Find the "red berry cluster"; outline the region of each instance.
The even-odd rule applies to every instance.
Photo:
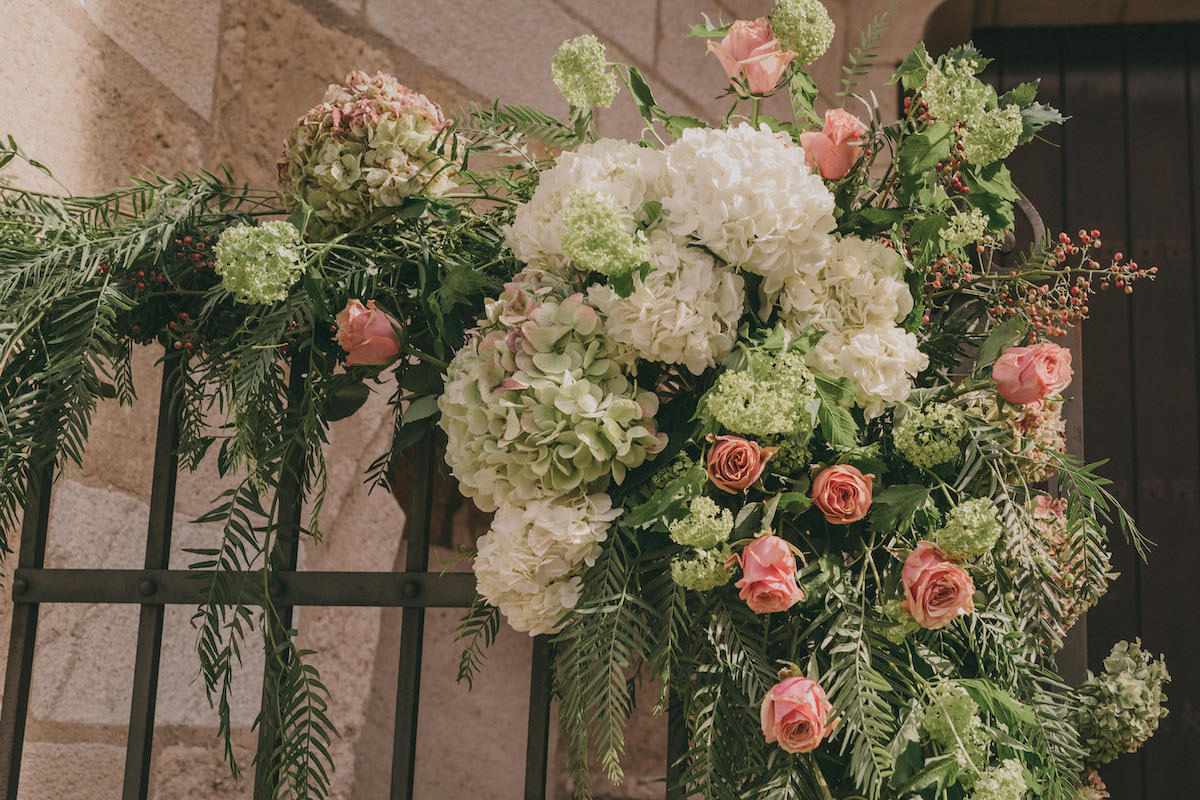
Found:
[[[1132,294],[1134,281],[1145,279],[1155,280],[1158,267],[1142,268],[1135,262],[1125,262],[1123,253],[1115,253],[1107,268],[1091,256],[1092,251],[1101,246],[1100,230],[1080,230],[1076,241],[1065,232],[1045,251],[1041,261],[1003,274],[983,276],[993,290],[988,313],[995,319],[1002,320],[1019,317],[1028,322],[1030,342],[1044,335],[1061,337],[1066,335],[1067,329],[1086,319],[1089,313],[1089,299],[1097,289],[1104,290],[1114,287]],[[1079,266],[1071,267],[1068,263],[1074,257],[1079,257]]]
[[[180,262],[192,262],[199,267],[212,268],[213,264],[212,260],[211,247],[213,240],[211,236],[206,236],[202,238],[189,236],[174,239],[175,251],[175,259]]]

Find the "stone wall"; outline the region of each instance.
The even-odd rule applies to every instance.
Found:
[[[770,0],[217,0],[0,0],[0,134],[13,134],[31,156],[48,164],[71,191],[87,193],[118,184],[143,169],[163,173],[226,162],[240,179],[271,186],[275,156],[291,122],[351,69],[389,71],[451,110],[496,97],[566,112],[548,76],[548,61],[563,38],[593,31],[609,44],[610,56],[639,66],[668,110],[714,119],[724,112],[711,98],[724,87],[720,68],[701,43],[681,35],[704,12],[727,19],[763,14]],[[135,607],[56,606],[42,612],[20,797],[32,800],[117,797],[122,773],[137,616]],[[455,685],[454,610],[433,610],[427,620],[417,798],[501,800],[520,796],[530,640],[509,630],[502,634],[472,695]],[[138,401],[131,409],[105,404],[97,413],[86,461],[59,480],[54,498],[47,567],[141,567],[158,392],[155,350],[137,352]],[[336,744],[336,798],[381,798],[387,794],[400,613],[375,609],[301,609],[296,622],[334,694],[331,714],[344,734]],[[314,569],[381,570],[402,563],[402,511],[390,494],[365,492],[362,471],[386,445],[390,424],[381,393],[353,418],[333,425],[329,459],[334,485],[323,515],[326,541],[303,549],[303,566]],[[188,607],[168,610],[159,693],[151,797],[250,798],[250,786],[230,777],[196,670]],[[631,727],[626,784],[601,790],[611,798],[662,797],[664,721],[642,714]],[[211,464],[180,479],[172,568],[185,568],[190,558],[182,549],[211,542],[215,531],[187,522],[201,514],[223,486]],[[839,29],[834,45],[814,69],[828,103],[837,87],[840,65],[864,25],[889,4],[884,0],[833,0],[828,4]],[[870,83],[885,104],[894,104],[895,92],[881,81],[917,40],[938,0],[907,0],[884,39]],[[262,661],[250,652],[240,680],[234,716],[239,759],[248,768]],[[604,133],[635,136],[641,124],[627,97],[598,116]],[[6,589],[0,602],[0,658],[6,650],[10,606]],[[469,540],[465,509],[458,507],[456,541]],[[552,796],[566,797],[567,779],[555,769]]]

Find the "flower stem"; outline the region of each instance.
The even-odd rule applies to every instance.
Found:
[[[751,101],[752,101],[751,118],[751,126],[757,129],[759,124],[759,119],[761,98],[757,96],[752,96]]]
[[[822,791],[822,797],[826,800],[835,800],[826,781],[813,753],[809,752],[807,755],[814,774]]]

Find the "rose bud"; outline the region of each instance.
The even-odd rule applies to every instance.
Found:
[[[824,128],[820,131],[803,132],[800,136],[800,143],[806,152],[808,162],[825,179],[836,180],[847,176],[862,150],[855,145],[861,142],[867,130],[866,125],[844,109],[832,109],[826,112]]]
[[[767,743],[778,743],[781,748],[790,753],[805,753],[814,750],[826,736],[832,732],[838,721],[829,722],[828,718],[832,708],[822,687],[806,677],[789,677],[779,682],[766,694],[761,706],[761,727]]]
[[[396,322],[391,316],[376,308],[375,300],[368,300],[366,307],[358,299],[350,299],[344,310],[337,315],[336,320],[338,328],[336,336],[338,343],[348,354],[345,362],[347,366],[384,364],[392,360],[399,354],[400,346],[395,330]]]
[[[998,358],[993,367],[992,376],[997,383],[997,391],[1006,401],[1016,404],[1027,404],[1061,392],[1069,385],[1073,376],[1070,350],[1052,343],[1044,343],[1026,347],[1010,347]]]
[[[745,546],[739,558],[743,571],[743,577],[735,584],[740,590],[739,595],[755,613],[769,613],[785,611],[804,597],[795,579],[795,560],[791,549],[783,539],[773,535],[768,535],[754,540]]]
[[[965,569],[949,560],[930,542],[922,541],[906,558],[902,571],[902,581],[905,597],[901,604],[922,627],[929,629],[941,628],[960,615],[966,615],[975,611],[972,596],[975,590],[972,579]]]
[[[735,493],[751,486],[761,475],[767,461],[779,449],[774,447],[762,448],[756,442],[733,436],[724,435],[715,437],[715,444],[709,451],[707,458],[707,472],[714,484],[726,492]]]
[[[849,524],[863,519],[871,508],[873,475],[864,475],[855,467],[848,465],[837,465],[824,469],[814,480],[811,493],[814,504],[825,516],[827,521],[834,524]]]

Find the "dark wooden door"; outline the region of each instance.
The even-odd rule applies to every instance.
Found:
[[[1042,75],[1042,95],[1072,118],[1065,127],[1018,151],[1011,164],[1015,180],[1037,205],[1052,233],[1099,227],[1107,255],[1120,250],[1144,265],[1161,266],[1159,283],[1142,285],[1131,298],[1118,291],[1098,295],[1083,330],[1083,387],[1086,457],[1110,460],[1101,472],[1114,481],[1114,492],[1156,544],[1146,565],[1113,530],[1114,566],[1122,575],[1087,619],[1089,666],[1098,670],[1113,641],[1140,636],[1151,651],[1165,653],[1173,681],[1168,688],[1170,715],[1145,749],[1100,770],[1115,800],[1162,800],[1199,797],[1200,743],[1200,513],[1197,502],[1200,456],[1198,280],[1197,216],[1200,212],[1200,24],[1038,29],[978,30],[975,40],[985,54],[997,59],[990,73],[1004,89]]]

